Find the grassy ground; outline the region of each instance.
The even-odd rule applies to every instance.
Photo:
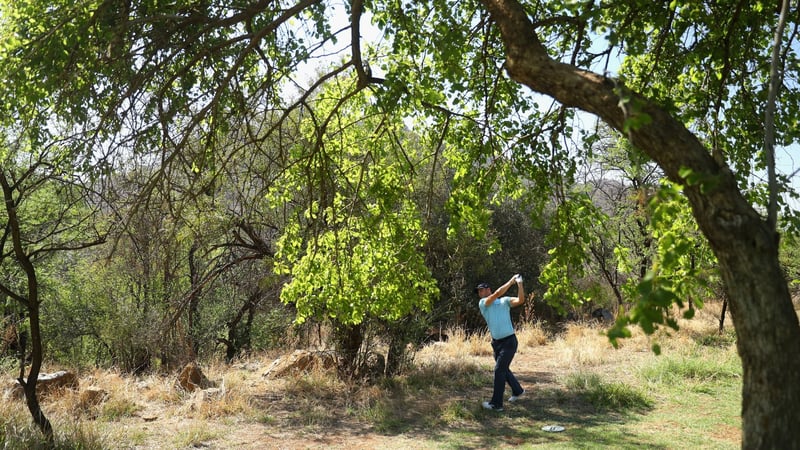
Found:
[[[511,367],[527,390],[523,398],[500,413],[482,410],[480,403],[491,396],[492,360],[488,336],[466,336],[459,330],[449,330],[450,341],[427,346],[417,353],[412,368],[403,376],[372,383],[346,384],[321,371],[275,381],[262,376],[276,355],[265,355],[230,366],[219,364],[202,368],[219,389],[189,394],[175,387],[175,376],[127,377],[109,370],[80,373],[81,389],[96,385],[109,393],[101,404],[84,404],[78,392],[68,391],[42,401],[44,410],[55,426],[59,448],[222,448],[418,448],[422,449],[511,448],[629,448],[682,449],[686,448],[731,449],[740,447],[740,420],[741,370],[731,331],[717,335],[713,304],[695,321],[683,323],[681,332],[650,337],[636,334],[614,350],[596,325],[571,325],[554,337],[534,323],[519,328],[520,349]],[[45,448],[21,400],[0,400],[0,446],[7,449]],[[650,351],[654,338],[662,346],[660,357]],[[564,426],[563,432],[542,431],[547,424]],[[10,380],[15,376],[9,371],[4,378]]]

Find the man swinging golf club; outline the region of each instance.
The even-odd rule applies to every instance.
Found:
[[[523,304],[525,300],[523,281],[521,275],[516,275],[493,292],[487,283],[479,283],[475,290],[480,298],[479,303],[480,311],[486,322],[492,338],[492,347],[496,364],[494,370],[493,395],[491,401],[483,402],[483,408],[496,411],[503,411],[503,399],[506,382],[510,386],[512,394],[508,401],[513,403],[525,392],[511,371],[510,366],[518,347],[518,343],[513,326],[510,312],[512,308]],[[517,297],[502,296],[515,282],[518,290]]]

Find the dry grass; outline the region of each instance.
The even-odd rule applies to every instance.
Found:
[[[519,326],[516,332],[520,346],[525,347],[531,347],[547,345],[551,339],[551,337],[543,327],[540,322],[535,322],[531,323],[524,323]]]
[[[601,364],[607,361],[613,354],[613,348],[606,337],[602,334],[602,330],[598,327],[594,325],[580,324],[568,324],[564,332],[557,338],[553,344],[559,351],[558,353],[562,359],[563,364],[571,367],[592,366]]]
[[[449,337],[446,343],[442,342],[423,348],[419,355],[421,355],[423,359],[427,349],[434,348],[437,352],[441,352],[451,356],[460,357],[465,355],[482,356],[491,356],[492,352],[491,347],[487,347],[486,343],[491,339],[488,336],[488,332],[476,333],[467,333],[462,327],[453,327],[444,331]]]
[[[63,440],[87,448],[184,448],[202,446],[217,448],[271,448],[278,438],[282,448],[339,446],[344,436],[357,437],[362,444],[353,448],[369,448],[414,445],[397,437],[407,430],[447,427],[470,429],[488,419],[478,405],[490,389],[492,352],[487,333],[467,333],[459,327],[446,330],[449,340],[428,345],[416,352],[412,369],[402,376],[375,383],[348,383],[320,369],[295,377],[268,380],[263,374],[275,355],[264,355],[228,365],[216,361],[201,368],[216,387],[188,394],[176,385],[177,374],[131,377],[112,370],[97,370],[80,374],[81,392],[91,386],[107,392],[100,403],[90,403],[78,392],[68,391],[42,400],[43,408],[57,430],[63,430]],[[560,409],[576,400],[564,401],[564,381],[575,372],[589,377],[609,375],[616,380],[634,379],[641,365],[652,362],[651,344],[658,342],[666,354],[697,353],[697,342],[717,343],[726,350],[715,353],[726,365],[732,356],[732,331],[721,337],[717,334],[719,306],[711,303],[691,321],[680,320],[681,331],[661,331],[650,337],[632,328],[633,337],[621,341],[618,349],[612,348],[599,323],[570,323],[555,336],[536,322],[518,326],[519,352],[512,367],[540,397],[536,402],[547,408],[548,401]],[[23,402],[4,398],[0,402],[0,421],[6,424],[5,436],[0,428],[0,443],[9,438],[18,443],[4,448],[36,447],[27,444],[38,435]],[[455,447],[471,447],[456,443]]]
[[[468,356],[492,356],[492,349],[489,343],[491,339],[487,331],[472,333],[467,333],[462,327],[452,327],[445,330],[445,334],[449,337],[447,343],[441,342],[431,346],[424,347],[416,358],[425,361],[431,353],[435,359],[443,355],[456,358]],[[551,337],[543,327],[538,322],[521,324],[516,331],[520,347],[534,347],[548,344]]]

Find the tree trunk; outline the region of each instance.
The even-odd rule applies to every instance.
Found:
[[[239,309],[235,317],[226,323],[228,330],[228,338],[222,341],[226,346],[226,362],[230,363],[245,349],[249,349],[251,342],[252,324],[256,307],[264,293],[260,290],[256,290],[255,292],[249,295],[245,303]],[[246,320],[242,321],[245,317],[247,313]]]
[[[415,318],[408,316],[396,322],[390,321],[384,322],[384,334],[388,341],[388,347],[386,355],[386,362],[385,375],[388,377],[400,375],[409,356],[408,345],[416,335],[414,326]],[[441,340],[441,330],[438,337]]]
[[[333,323],[333,336],[336,348],[339,355],[339,371],[341,376],[348,378],[356,375],[359,369],[360,362],[359,353],[364,339],[363,324],[354,325],[349,324]]]
[[[201,334],[199,327],[199,311],[200,291],[198,287],[200,280],[199,271],[197,267],[198,263],[195,256],[198,249],[198,244],[194,243],[191,247],[188,254],[190,293],[188,309],[188,329],[189,343],[195,356],[199,354],[200,348],[199,338]]]
[[[29,320],[31,343],[31,366],[26,380],[21,377],[17,380],[23,387],[28,408],[34,422],[40,429],[48,441],[52,443],[53,439],[52,425],[41,410],[36,393],[37,382],[43,359],[43,351],[39,316],[40,304],[38,293],[38,280],[35,268],[30,257],[26,252],[22,239],[19,219],[17,215],[16,203],[13,196],[13,189],[4,173],[0,170],[0,184],[2,188],[8,221],[7,226],[10,234],[16,260],[26,277],[26,295],[14,294],[13,297],[26,308]],[[25,348],[21,347],[21,352],[23,356],[22,363],[24,373],[24,362]]]
[[[506,69],[510,77],[538,92],[552,96],[565,106],[578,108],[596,115],[618,131],[626,131],[629,141],[658,163],[669,179],[682,184],[698,224],[716,255],[729,297],[734,324],[738,336],[737,347],[743,366],[743,448],[800,448],[800,436],[794,431],[800,428],[800,328],[778,260],[778,236],[743,197],[730,170],[716,162],[704,146],[685,126],[649,100],[629,91],[613,80],[551,59],[536,35],[535,29],[519,2],[514,0],[482,0],[499,28],[506,47]],[[650,123],[630,130],[624,130],[627,119],[643,114],[649,115]],[[684,169],[699,177],[700,182],[688,183],[681,174]]]
[[[17,381],[23,386],[28,408],[34,422],[39,428],[48,441],[52,442],[54,438],[52,426],[50,422],[44,414],[39,405],[36,389],[38,379],[43,359],[43,354],[39,315],[38,301],[29,308],[29,315],[31,339],[31,367],[28,373],[27,381],[21,378]]]
[[[724,323],[728,305],[728,300],[727,293],[724,294],[724,295],[721,313],[720,312],[719,325],[719,333],[722,334],[724,330]]]

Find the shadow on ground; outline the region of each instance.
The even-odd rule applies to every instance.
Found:
[[[445,368],[440,372],[431,372],[410,382],[393,384],[383,388],[384,394],[365,404],[357,404],[351,399],[315,397],[316,402],[294,401],[290,398],[280,401],[286,406],[284,419],[297,424],[298,419],[306,428],[305,435],[322,443],[343,436],[371,436],[379,441],[381,437],[403,437],[419,443],[419,447],[488,448],[539,445],[544,447],[560,443],[568,447],[667,448],[640,436],[623,433],[620,426],[646,413],[646,409],[615,411],[598,411],[582,394],[568,390],[552,372],[518,372],[519,381],[526,387],[526,393],[517,403],[506,403],[504,412],[485,411],[480,404],[491,395],[491,371],[476,365],[455,374]],[[541,430],[545,425],[561,425],[565,431],[556,433]]]

